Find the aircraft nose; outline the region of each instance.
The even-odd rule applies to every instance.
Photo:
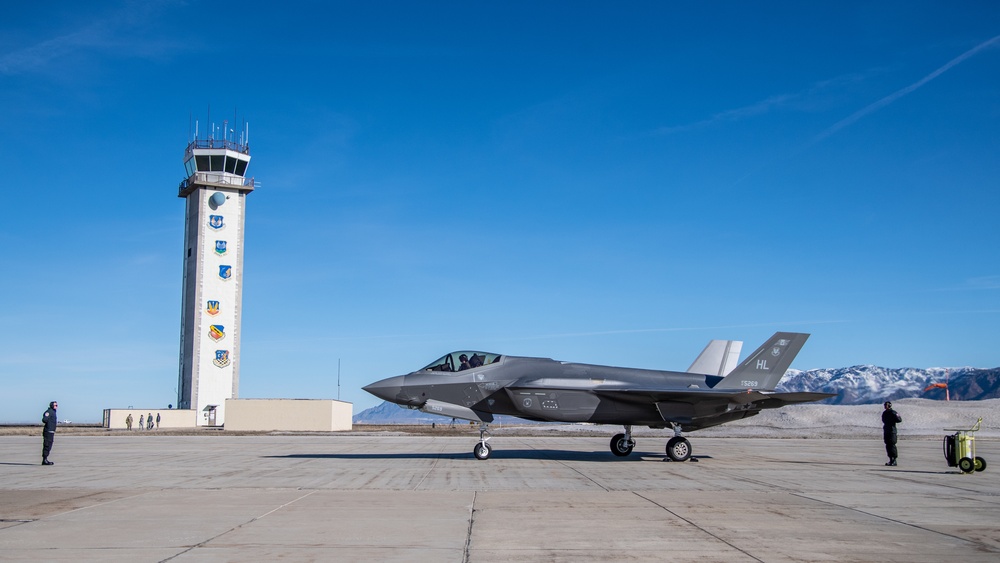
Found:
[[[391,402],[399,404],[405,403],[408,398],[403,395],[404,376],[394,376],[373,383],[363,387],[364,390],[381,399]]]

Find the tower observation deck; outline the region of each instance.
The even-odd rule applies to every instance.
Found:
[[[186,201],[182,304],[177,408],[197,410],[197,425],[214,426],[225,424],[225,399],[238,398],[241,307],[243,279],[243,252],[246,196],[254,190],[254,179],[246,177],[250,156],[246,129],[239,134],[239,141],[229,138],[226,122],[222,138],[195,139],[187,145],[183,159],[186,177],[179,185],[178,196]]]

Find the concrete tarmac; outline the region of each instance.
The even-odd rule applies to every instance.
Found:
[[[240,561],[263,560],[320,561],[623,561],[774,562],[797,561],[995,562],[1000,560],[1000,445],[979,439],[978,454],[996,465],[968,476],[946,465],[939,440],[901,440],[899,467],[886,467],[883,445],[876,440],[700,438],[690,433],[697,462],[667,462],[663,453],[666,437],[640,437],[633,456],[617,459],[607,449],[611,434],[619,430],[609,427],[608,437],[495,435],[493,458],[478,462],[470,453],[478,434],[458,437],[383,434],[226,436],[111,435],[107,436],[57,436],[50,467],[38,466],[42,437],[0,436],[0,561]]]

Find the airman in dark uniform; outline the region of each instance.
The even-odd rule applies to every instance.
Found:
[[[898,454],[896,443],[897,443],[897,435],[896,424],[903,422],[901,417],[897,412],[893,410],[891,402],[884,402],[884,410],[881,417],[883,425],[883,439],[889,459],[885,466],[896,466]]]
[[[53,465],[55,464],[47,459],[53,445],[57,424],[57,409],[58,405],[56,401],[51,401],[49,407],[42,415],[43,433],[42,465]]]

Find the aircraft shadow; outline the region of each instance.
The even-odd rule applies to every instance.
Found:
[[[22,466],[30,466],[39,465],[41,464],[27,463],[20,463],[4,462],[0,462],[0,465]]]
[[[494,449],[490,459],[513,459],[569,461],[616,462],[667,461],[665,454],[653,454],[638,452],[626,457],[617,457],[607,451],[592,451],[588,452],[538,449]],[[353,460],[388,459],[444,459],[475,460],[470,449],[468,452],[420,453],[393,453],[389,452],[292,454],[272,456],[263,456],[264,458],[291,459],[330,459]],[[692,456],[696,459],[711,459],[711,456]]]

